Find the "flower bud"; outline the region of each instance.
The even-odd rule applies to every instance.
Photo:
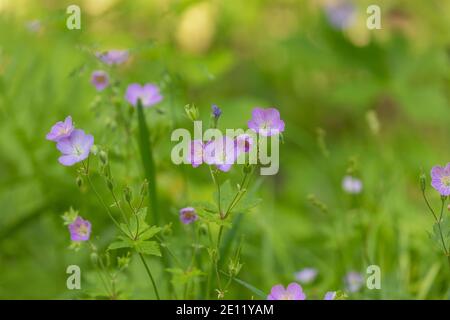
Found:
[[[93,264],[96,265],[97,265],[98,261],[98,254],[96,252],[92,252],[90,256],[90,258]]]
[[[129,204],[132,200],[132,191],[130,187],[126,186],[123,191],[125,199]]]
[[[113,191],[114,187],[112,178],[108,178],[107,181],[107,186],[110,191]]]
[[[199,118],[199,113],[198,108],[194,105],[189,104],[184,107],[187,115],[190,120],[195,121]]]
[[[148,181],[145,179],[141,186],[140,192],[140,196],[142,197],[145,197],[147,195],[148,191]]]
[[[423,172],[420,176],[420,182],[421,190],[424,191],[425,191],[426,187],[426,177],[424,173]]]
[[[100,160],[102,163],[102,164],[106,165],[108,161],[108,156],[106,152],[102,150],[102,151],[99,152],[99,156]]]
[[[77,186],[80,188],[82,187],[83,183],[83,181],[81,177],[79,176],[77,176],[76,181]]]

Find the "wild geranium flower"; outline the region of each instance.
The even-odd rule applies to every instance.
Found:
[[[108,50],[110,51],[102,52],[97,52],[96,55],[101,61],[108,65],[118,65],[122,64],[127,61],[129,57],[129,53],[128,50]]]
[[[221,139],[218,139],[207,142],[204,147],[203,156],[204,162],[210,165],[214,165],[220,170],[224,172],[228,172],[235,161],[237,157],[237,152],[234,140],[229,137],[225,136]]]
[[[278,110],[274,108],[269,108],[265,109],[257,107],[252,110],[252,119],[248,123],[248,127],[258,133],[264,136],[270,136],[275,135],[284,131],[285,125],[284,121],[280,119],[280,114]]]
[[[46,135],[46,139],[51,141],[55,141],[56,142],[64,138],[66,138],[70,136],[74,129],[74,128],[71,116],[68,116],[64,121],[60,121],[55,124],[51,129],[49,133]]]
[[[326,293],[323,299],[324,300],[334,300],[336,296],[336,291],[330,291]]]
[[[349,292],[356,292],[360,290],[363,285],[364,281],[364,280],[363,276],[359,273],[354,271],[351,271],[346,274],[344,278],[344,282],[346,287]]]
[[[185,224],[189,224],[197,220],[198,220],[198,216],[194,208],[192,207],[186,207],[181,209],[180,209],[179,213],[181,222]]]
[[[200,140],[193,140],[189,146],[188,151],[187,157],[187,161],[195,168],[202,164],[203,162],[203,142]]]
[[[59,158],[59,162],[63,165],[67,166],[71,166],[76,163],[85,160],[89,155],[92,146],[94,142],[94,139],[92,135],[86,134],[83,130],[75,129],[70,136],[62,139],[58,141],[56,147],[63,155]]]
[[[159,89],[156,85],[148,83],[143,86],[137,83],[133,83],[128,86],[126,92],[125,98],[132,106],[137,106],[138,100],[141,100],[142,106],[145,107],[150,107],[156,104],[162,100],[162,96]]]
[[[316,278],[318,274],[318,273],[317,269],[313,268],[304,268],[295,274],[295,276],[296,280],[303,284],[307,284],[313,282]]]
[[[105,89],[109,84],[109,77],[107,73],[105,71],[97,70],[98,71],[94,71],[91,76],[91,82],[95,87],[97,91],[101,91]]]
[[[294,282],[290,284],[289,284],[287,288],[286,289],[281,285],[276,285],[272,287],[271,291],[272,292],[268,295],[267,300],[305,300],[306,296],[303,291],[302,287],[298,284]]]
[[[363,187],[362,182],[361,180],[351,176],[345,176],[343,179],[342,183],[342,187],[345,192],[352,194],[359,194],[362,190]]]
[[[356,10],[354,4],[348,1],[342,0],[335,3],[326,5],[325,8],[325,12],[329,22],[334,28],[339,29],[345,29],[349,27],[354,23],[356,15],[355,16]]]
[[[68,225],[68,227],[70,232],[71,240],[76,242],[89,240],[91,232],[91,223],[87,220],[85,220],[79,216],[78,215],[74,222]]]
[[[248,153],[253,146],[253,138],[251,135],[247,134],[240,134],[242,135],[238,135],[235,139],[235,142],[238,153]]]
[[[438,166],[434,166],[431,171],[431,176],[432,180],[431,183],[432,187],[438,191],[442,196],[446,196],[450,195],[450,163],[446,163],[448,164],[444,167]]]

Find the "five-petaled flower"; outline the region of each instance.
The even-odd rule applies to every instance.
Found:
[[[128,50],[108,50],[110,51],[102,52],[97,52],[96,55],[101,61],[108,65],[119,65],[127,61],[129,57],[129,53]]]
[[[79,216],[77,216],[77,218],[70,224],[68,226],[71,238],[71,240],[76,242],[89,240],[89,239],[91,232],[91,223],[87,220],[85,220]]]
[[[267,298],[269,300],[305,300],[306,296],[301,286],[294,282],[289,284],[287,288],[285,289],[281,284],[273,286],[270,293]]]
[[[128,102],[132,105],[136,107],[139,100],[141,101],[143,107],[150,107],[160,102],[163,98],[158,87],[156,85],[148,83],[143,86],[137,83],[133,83],[128,86],[126,92],[125,97]]]
[[[227,136],[225,136],[221,139],[217,139],[207,142],[204,146],[204,162],[210,165],[214,165],[220,170],[224,172],[228,172],[235,161],[237,157],[237,153],[236,146],[234,140]]]
[[[432,180],[431,183],[432,187],[438,191],[442,196],[449,196],[450,194],[450,163],[446,163],[448,164],[444,167],[438,166],[434,166],[431,171],[431,176]]]
[[[189,224],[197,220],[198,220],[198,216],[194,208],[192,207],[186,207],[181,209],[180,209],[179,213],[181,222],[185,224]]]
[[[47,135],[46,138],[48,140],[57,142],[62,139],[70,136],[74,129],[74,128],[71,116],[68,116],[64,121],[60,121],[55,124]]]
[[[248,127],[254,131],[264,136],[270,136],[275,135],[284,131],[285,125],[284,121],[280,119],[280,114],[278,110],[274,108],[268,108],[266,109],[257,107],[252,110],[252,119],[248,123]]]
[[[88,157],[92,146],[94,142],[93,136],[85,133],[84,131],[79,129],[75,129],[69,137],[62,139],[58,141],[56,146],[58,150],[63,154],[59,159],[60,163],[66,166],[71,166],[74,164],[84,160]]]
[[[98,71],[94,71],[91,76],[91,82],[95,87],[97,91],[101,91],[105,89],[109,84],[109,77],[107,73],[105,71],[97,70]]]

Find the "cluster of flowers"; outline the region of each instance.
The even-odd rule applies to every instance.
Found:
[[[252,135],[247,134],[242,134],[233,139],[225,135],[222,139],[211,140],[206,142],[199,140],[193,140],[188,151],[187,160],[193,167],[197,167],[204,163],[210,165],[214,165],[220,170],[224,172],[229,171],[231,167],[235,162],[238,156],[243,153],[248,153],[252,148],[254,143]],[[280,112],[275,108],[263,108],[255,107],[252,112],[252,119],[248,121],[248,127],[254,132],[263,136],[270,136],[278,134],[284,131],[285,125],[284,121],[280,119]],[[216,120],[219,118],[222,112],[216,105],[212,105],[212,113]]]
[[[83,161],[88,157],[94,142],[94,137],[80,129],[75,129],[70,115],[63,121],[57,122],[46,136],[47,140],[56,142],[56,147],[62,154],[58,159],[61,164],[67,166],[71,166],[76,163]]]

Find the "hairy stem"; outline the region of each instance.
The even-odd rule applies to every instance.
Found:
[[[155,292],[155,294],[157,298],[157,300],[160,300],[160,298],[156,284],[156,283],[148,266],[142,253],[139,253],[139,255],[143,264],[144,264],[146,271],[150,279]]]

